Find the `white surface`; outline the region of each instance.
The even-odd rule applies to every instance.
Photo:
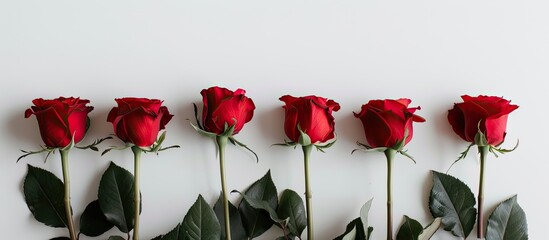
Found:
[[[426,225],[431,218],[426,204],[431,183],[430,170],[445,171],[467,145],[453,133],[446,119],[447,110],[465,94],[502,95],[521,107],[509,117],[506,147],[512,147],[518,137],[522,144],[516,151],[498,158],[490,157],[487,168],[486,206],[489,211],[499,202],[517,193],[528,218],[530,239],[546,239],[547,191],[549,163],[544,152],[547,146],[547,80],[549,76],[549,3],[543,0],[511,1],[507,0],[463,1],[431,0],[395,1],[287,1],[0,1],[0,78],[3,84],[1,91],[0,143],[2,148],[0,213],[1,239],[46,239],[66,234],[65,229],[51,229],[34,220],[24,202],[21,187],[27,163],[53,171],[60,176],[58,154],[44,164],[42,155],[29,157],[17,164],[18,149],[34,150],[42,144],[35,119],[23,119],[23,112],[36,97],[78,96],[90,99],[95,109],[91,114],[92,126],[85,143],[112,133],[111,124],[106,122],[107,112],[115,105],[114,98],[128,96],[160,98],[175,116],[168,126],[167,145],[180,144],[182,148],[144,157],[142,176],[143,208],[141,230],[143,240],[171,230],[182,218],[199,193],[213,204],[220,190],[218,167],[213,141],[194,132],[185,119],[193,118],[192,103],[201,103],[200,90],[214,85],[245,89],[258,106],[254,118],[236,137],[259,153],[260,160],[257,164],[247,152],[235,147],[228,147],[228,188],[243,190],[270,169],[279,191],[288,188],[304,192],[301,150],[270,146],[284,140],[282,103],[277,99],[284,94],[301,95],[314,94],[334,99],[343,107],[335,113],[338,142],[324,154],[314,151],[311,169],[316,232],[318,240],[331,239],[342,233],[347,223],[358,216],[361,205],[371,197],[375,197],[370,216],[375,239],[385,239],[385,161],[381,154],[350,153],[357,140],[364,142],[362,125],[351,113],[370,99],[409,97],[423,109],[417,113],[428,120],[415,126],[414,139],[407,147],[418,163],[398,157],[394,170],[394,199],[395,233],[404,213]],[[77,221],[87,203],[95,199],[99,178],[111,160],[129,169],[132,165],[131,151],[113,152],[104,157],[89,151],[72,150],[71,154],[72,200]],[[477,191],[478,161],[471,155],[449,171]],[[259,239],[274,239],[281,231],[274,229]],[[441,230],[434,239],[454,239]]]

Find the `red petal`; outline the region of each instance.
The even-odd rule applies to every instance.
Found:
[[[370,146],[375,148],[378,147],[391,147],[388,142],[389,142],[392,131],[389,125],[377,111],[373,108],[367,107],[365,113],[361,118],[363,125],[367,141]]]
[[[252,101],[246,97],[242,95],[238,97],[233,97],[225,100],[221,102],[217,108],[212,114],[212,118],[217,129],[224,131],[225,125],[226,123],[229,127],[235,125],[233,134],[236,134],[243,128],[244,124],[251,120],[253,115],[253,111],[255,107]],[[234,124],[236,119],[236,125]]]
[[[213,132],[219,134],[224,130],[217,129],[214,122],[212,118],[212,113],[216,110],[223,100],[234,95],[234,93],[226,88],[222,88],[215,86],[201,91],[201,95],[203,96],[203,103],[202,120],[204,127],[207,131]]]
[[[170,114],[167,107],[163,106],[160,109],[158,118],[159,117],[161,118],[160,125],[160,129],[165,129],[165,127],[170,120],[171,120],[174,115]]]
[[[503,115],[497,118],[487,118],[485,122],[486,136],[489,145],[497,145],[504,141],[505,134],[508,116],[509,115]]]
[[[456,104],[460,109],[463,114],[464,124],[464,130],[465,140],[470,142],[474,141],[476,135],[479,129],[479,123],[487,117],[489,113],[483,108],[479,105],[474,102],[470,101],[471,102],[467,102]],[[484,126],[481,122],[480,128],[481,131],[485,131]]]

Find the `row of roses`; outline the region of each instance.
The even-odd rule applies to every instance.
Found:
[[[33,100],[33,106],[25,111],[26,119],[34,114],[37,118],[42,139],[48,148],[64,148],[73,140],[76,144],[82,140],[90,124],[87,114],[95,108],[86,105],[91,102],[85,99],[60,97],[52,100],[37,99]],[[484,96],[472,97],[463,95],[463,103],[455,104],[448,114],[448,119],[454,131],[467,142],[474,142],[478,129],[485,133],[488,144],[495,146],[503,142],[508,114],[515,110],[518,106],[510,104],[510,101],[497,97]],[[122,141],[145,147],[151,146],[156,140],[158,132],[163,129],[173,116],[160,100],[140,98],[122,98],[114,100],[119,104],[109,112],[107,120],[113,124],[115,133]],[[354,115],[363,122],[367,143],[372,147],[391,147],[403,138],[407,129],[408,133],[405,143],[409,142],[413,135],[412,122],[425,122],[423,118],[413,114],[421,108],[407,108],[411,101],[406,98],[396,100],[372,100],[362,106],[361,111]],[[316,96],[296,97],[285,95],[279,99],[285,103],[285,115],[284,130],[289,139],[294,142],[299,142],[300,129],[310,137],[312,143],[323,143],[334,139],[334,118],[331,113],[340,109],[340,105],[335,101]],[[202,127],[205,131],[221,135],[228,126],[234,126],[233,135],[239,133],[245,124],[252,119],[255,107],[253,100],[245,96],[245,90],[239,89],[234,92],[224,88],[212,87],[201,92],[203,98]]]
[[[109,112],[107,121],[112,123],[115,135],[127,144],[124,148],[131,148],[135,155],[134,182],[134,221],[133,238],[138,240],[140,202],[139,185],[139,161],[141,152],[157,152],[168,148],[160,147],[165,135],[157,139],[159,133],[173,117],[159,99],[122,98],[115,99],[118,105]],[[388,161],[387,196],[387,239],[392,239],[392,201],[391,166],[395,153],[401,153],[408,156],[403,148],[412,139],[413,133],[412,123],[426,121],[421,117],[414,114],[420,107],[411,108],[409,99],[385,100],[372,100],[362,106],[361,111],[354,115],[361,120],[364,128],[367,144],[358,144],[368,151],[372,150],[385,152]],[[285,111],[284,131],[290,140],[281,145],[294,146],[298,144],[302,146],[304,152],[308,239],[314,239],[311,199],[308,168],[311,149],[315,147],[321,150],[331,146],[335,141],[333,112],[340,109],[339,104],[333,100],[315,96],[296,97],[285,95],[279,99],[285,103],[283,107]],[[234,135],[240,132],[245,124],[252,119],[255,106],[252,100],[245,96],[245,91],[241,89],[234,91],[217,87],[202,90],[203,104],[201,121],[196,113],[197,123],[193,125],[198,132],[215,139],[219,149],[222,195],[226,239],[231,239],[229,205],[227,198],[226,181],[224,176],[225,146],[227,142],[250,149],[244,144],[234,139]],[[71,217],[69,184],[66,154],[71,147],[82,140],[90,124],[87,115],[94,108],[86,105],[90,102],[84,99],[60,97],[52,100],[35,99],[32,107],[25,112],[25,118],[34,114],[38,120],[41,136],[45,144],[43,151],[49,152],[59,149],[62,157],[65,187],[65,208],[71,239],[77,239]],[[482,160],[488,151],[505,151],[496,147],[504,141],[507,115],[519,107],[500,97],[483,96],[473,97],[465,95],[462,103],[455,104],[448,112],[448,119],[453,129],[459,136],[473,145],[478,145]],[[478,196],[479,211],[478,220],[478,238],[483,236],[482,193],[482,184]],[[87,147],[94,149],[103,139]],[[482,162],[480,183],[483,184],[482,174],[484,167]],[[31,154],[38,152],[25,152]],[[461,157],[465,157],[466,151]]]

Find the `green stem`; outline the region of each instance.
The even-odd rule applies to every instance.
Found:
[[[314,238],[313,224],[312,201],[312,195],[310,186],[309,165],[310,155],[313,145],[309,145],[305,146],[302,146],[303,151],[304,155],[304,160],[305,182],[305,186],[306,190],[305,193],[306,201],[307,223],[307,232],[308,240],[313,240]]]
[[[393,238],[393,221],[392,217],[393,213],[392,190],[392,168],[394,156],[395,156],[397,151],[393,149],[388,149],[383,153],[385,153],[387,160],[387,240],[392,240]]]
[[[231,240],[230,218],[229,211],[229,204],[227,191],[226,187],[225,166],[225,146],[227,145],[228,137],[226,136],[216,136],[216,140],[218,148],[220,165],[220,171],[222,191],[222,199],[224,211],[224,219],[225,227],[224,225],[226,240]]]
[[[483,208],[484,194],[484,174],[486,162],[486,158],[488,154],[490,146],[480,146],[479,145],[478,150],[480,154],[480,173],[479,186],[479,190],[477,198],[478,205],[477,226],[477,238],[482,239],[484,238],[484,212]]]
[[[70,198],[70,180],[68,164],[68,154],[69,150],[60,150],[61,159],[64,185],[64,202],[67,221],[67,226],[69,231],[70,237],[71,240],[75,240],[77,239],[74,225],[72,217],[72,212]]]
[[[134,223],[133,236],[133,240],[138,240],[139,238],[140,211],[140,160],[143,150],[136,146],[134,146],[131,148],[134,154],[134,186],[133,184],[134,190]]]

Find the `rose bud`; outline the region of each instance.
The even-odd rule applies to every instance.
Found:
[[[249,98],[245,96],[245,90],[241,89],[238,89],[234,92],[227,89],[215,86],[201,91],[201,95],[203,96],[203,102],[202,123],[205,131],[219,135],[224,133],[227,127],[234,126],[233,135],[239,133],[243,126],[252,119],[255,107],[254,102]]]

